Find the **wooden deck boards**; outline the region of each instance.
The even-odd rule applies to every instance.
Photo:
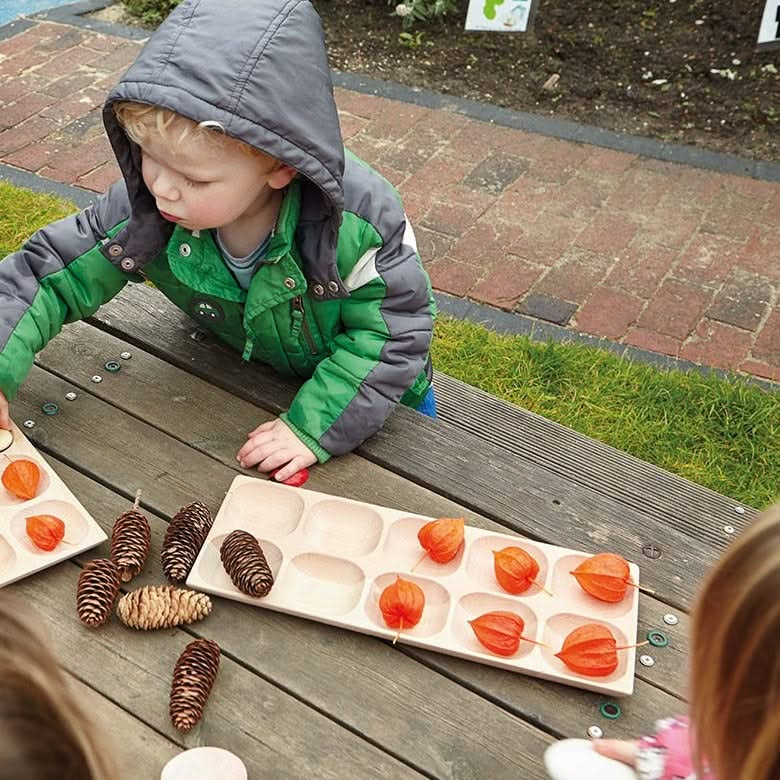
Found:
[[[378,639],[230,601],[216,599],[213,614],[195,626],[152,634],[130,631],[117,623],[93,633],[78,624],[73,603],[79,564],[108,552],[108,545],[13,586],[28,596],[51,626],[58,657],[101,712],[116,714],[119,758],[129,767],[136,751],[144,754],[146,778],[179,748],[204,742],[233,749],[249,764],[251,777],[329,777],[542,778],[543,747],[556,736],[584,736],[589,725],[600,725],[609,736],[631,736],[648,731],[656,718],[683,710],[689,622],[686,613],[699,580],[727,542],[716,531],[728,518],[737,528],[751,517],[734,514],[734,503],[513,407],[497,407],[490,399],[439,376],[442,421],[437,423],[400,408],[383,430],[354,453],[314,469],[308,488],[428,515],[463,515],[473,524],[587,550],[613,549],[640,563],[644,580],[659,592],[640,599],[640,639],[651,628],[662,628],[672,640],[668,648],[652,649],[655,667],[637,666],[635,695],[621,700],[622,718],[608,722],[597,713],[603,696]],[[215,512],[238,469],[234,455],[246,432],[287,405],[297,386],[221,347],[189,337],[196,328],[152,289],[137,285],[106,305],[94,322],[71,325],[42,352],[12,411],[15,420],[36,419],[28,435],[107,532],[140,486],[153,530],[153,557],[134,586],[163,582],[158,556],[166,521],[183,505],[200,498]],[[223,667],[201,728],[189,736],[176,733],[166,716],[170,676],[178,652],[194,635],[215,639],[224,651]],[[117,374],[107,374],[102,365],[127,350],[133,354]],[[656,561],[641,557],[642,544],[656,541],[665,553]],[[45,418],[39,406],[52,399],[60,404],[60,414]],[[661,616],[670,610],[680,618],[677,627],[664,626]],[[711,527],[694,524],[698,505]],[[79,393],[75,402],[62,401],[67,390]],[[495,435],[480,436],[482,420]]]

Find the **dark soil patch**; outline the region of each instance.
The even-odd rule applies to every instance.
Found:
[[[332,67],[514,109],[575,120],[608,129],[772,161],[780,160],[780,52],[754,50],[764,0],[741,0],[715,3],[703,0],[539,0],[533,34],[464,32],[467,0],[461,0],[459,12],[412,31],[422,33],[416,46],[404,46],[399,42],[400,20],[384,0],[313,0],[325,24]],[[552,91],[542,87],[556,73],[560,77]]]

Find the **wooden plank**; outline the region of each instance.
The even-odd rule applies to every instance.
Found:
[[[372,638],[221,599],[207,622],[191,628],[217,640],[228,655],[318,711],[329,715],[351,730],[430,776],[447,777],[454,767],[469,767],[475,776],[518,774],[521,767],[541,768],[541,755],[549,737],[491,702],[430,669],[386,643]],[[201,454],[85,392],[58,415],[41,422],[31,432],[37,445],[57,454],[128,496],[142,485],[146,504],[167,517],[182,505],[198,498],[216,509],[235,472],[207,455]],[[21,396],[21,412],[34,413],[43,398],[62,398],[69,385],[37,368]],[[119,509],[91,503],[87,488],[70,485],[96,518],[113,520]],[[156,555],[139,583],[163,581]],[[165,527],[155,523],[155,550]],[[144,396],[147,404],[160,405],[163,399]],[[463,733],[471,734],[471,744],[463,741]],[[510,754],[501,748],[507,744],[514,745]]]
[[[357,450],[360,454],[519,533],[551,543],[597,551],[606,548],[642,563],[643,583],[654,589],[661,600],[679,609],[687,609],[698,584],[728,543],[721,520],[706,516],[695,533],[672,525],[662,516],[631,506],[601,489],[575,482],[573,473],[565,477],[485,441],[443,421],[435,421],[401,407],[391,417],[384,428]],[[274,413],[287,406],[298,385],[257,364],[242,364],[236,353],[222,344],[199,342],[190,337],[194,325],[157,292],[139,284],[126,291],[103,308],[97,322],[131,343],[136,344],[172,363]],[[642,548],[652,543],[663,551],[659,559],[642,558]],[[734,515],[730,522],[737,530],[745,526],[747,516]]]
[[[195,442],[208,454],[235,469],[234,442],[242,438],[243,432],[257,424],[257,409],[194,377],[183,377],[176,369],[139,350],[134,350],[132,359],[122,370],[122,377],[109,378],[97,386],[89,382],[80,386],[179,438]],[[472,688],[484,686],[488,695],[519,715],[550,711],[542,720],[553,733],[583,733],[592,720],[593,698],[574,699],[578,704],[573,707],[571,688],[558,686],[569,707],[545,707],[550,695],[550,685],[511,675],[513,683],[507,684],[507,675],[475,664],[461,664],[435,653],[418,656]],[[315,489],[425,514],[450,515],[463,512],[461,507],[354,456],[346,456],[313,471],[310,486]],[[128,345],[79,324],[41,354],[41,363],[59,373],[87,374],[108,357],[119,355]],[[658,659],[658,666],[651,669],[639,668],[639,677],[673,694],[682,695],[687,644],[687,618],[681,614],[675,642]],[[675,702],[647,691],[639,684],[634,709],[647,729],[657,712],[680,707]],[[660,625],[660,616],[666,609],[655,600],[642,596],[640,600],[640,636]],[[507,531],[502,526],[476,515],[468,515],[469,522],[492,530]],[[182,406],[186,413],[171,413],[171,404]],[[626,734],[634,733],[630,720],[618,725],[626,727]],[[155,398],[168,398],[171,402],[167,407],[155,402]],[[651,706],[643,708],[640,703],[649,700]],[[145,395],[139,395],[138,386],[145,389]],[[149,445],[142,445],[143,450],[154,449]],[[209,410],[205,415],[196,410]]]
[[[337,778],[346,776],[365,777],[415,777],[419,774],[382,752],[231,659],[229,652],[223,652],[217,681],[209,698],[203,722],[191,732],[181,735],[171,724],[168,711],[171,676],[177,658],[193,636],[180,629],[147,633],[128,629],[115,619],[98,630],[88,630],[78,622],[73,605],[79,567],[68,561],[12,586],[14,591],[34,605],[47,624],[56,652],[70,673],[82,679],[141,721],[182,747],[212,744],[230,749],[242,758],[251,777],[278,776]],[[141,777],[157,777],[163,765],[158,765],[154,771]]]
[[[118,776],[122,778],[158,778],[161,769],[168,761],[182,750],[179,746],[138,719],[84,682],[68,674],[70,683],[82,707],[95,724],[118,768]]]

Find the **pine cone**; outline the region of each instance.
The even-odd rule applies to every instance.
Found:
[[[79,577],[76,596],[77,610],[80,621],[88,627],[95,628],[101,625],[109,618],[120,587],[120,574],[114,562],[109,559],[96,559],[88,562],[84,567]]]
[[[173,674],[169,710],[173,725],[179,730],[188,731],[200,720],[218,671],[220,660],[220,649],[216,642],[204,639],[197,639],[187,645],[177,661]]]
[[[145,586],[125,594],[118,602],[116,612],[121,621],[126,625],[133,628],[147,630],[161,629],[196,622],[204,618],[211,612],[212,606],[210,598],[205,594],[168,585],[162,586]]]
[[[163,541],[162,562],[164,572],[170,581],[179,585],[185,581],[206,538],[213,523],[213,518],[207,507],[202,502],[195,502],[180,509],[170,522]]]
[[[274,583],[273,575],[262,550],[256,538],[251,534],[242,530],[234,530],[224,540],[220,549],[220,555],[224,568],[237,588],[245,594],[255,597],[261,597],[268,594]]]
[[[120,515],[114,523],[112,532],[111,551],[111,556],[118,568],[123,582],[127,582],[139,573],[143,567],[150,550],[151,540],[151,531],[149,523],[146,517],[134,508]]]

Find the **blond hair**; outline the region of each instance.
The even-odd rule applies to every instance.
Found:
[[[705,760],[718,780],[777,780],[780,776],[780,504],[776,504],[756,520],[732,545],[707,578],[694,610],[691,688],[691,720],[694,725],[696,764],[701,778]]]
[[[24,602],[6,593],[0,595],[0,780],[114,780],[118,775],[92,724],[70,691],[44,636],[37,629],[40,619],[35,620]]]
[[[120,125],[131,140],[142,146],[152,133],[177,146],[182,146],[190,139],[197,138],[217,148],[224,148],[229,145],[234,144],[246,155],[268,160],[269,164],[278,162],[274,158],[257,148],[226,134],[223,125],[216,120],[196,121],[163,107],[131,101],[120,101],[113,105],[114,112]]]

